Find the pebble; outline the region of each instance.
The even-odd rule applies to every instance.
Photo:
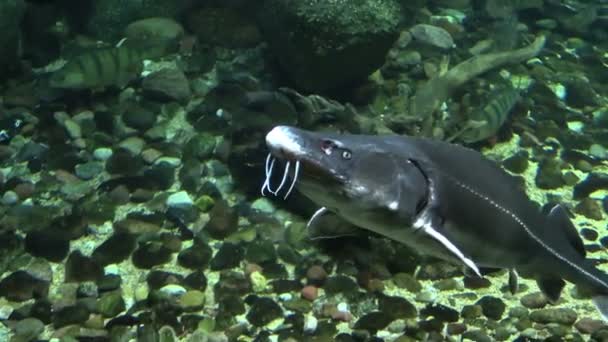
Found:
[[[265,198],[258,198],[252,203],[251,208],[252,209],[260,212],[263,213],[271,214],[276,211],[276,209],[272,202],[269,199]]]
[[[148,269],[158,265],[164,264],[170,261],[172,256],[171,251],[159,242],[155,241],[149,241],[145,243],[140,243],[138,247],[134,252],[131,259],[133,265],[139,268],[144,268]]]
[[[138,137],[130,137],[120,142],[118,146],[123,149],[129,152],[133,155],[139,155],[142,151],[145,145],[145,141],[142,139]]]
[[[12,306],[3,304],[1,305],[0,306],[0,320],[7,320],[11,315],[14,310]]]
[[[361,329],[369,331],[376,331],[380,330],[385,329],[392,320],[392,317],[388,313],[380,311],[372,311],[363,314],[356,322],[353,328],[357,330]]]
[[[154,100],[174,100],[178,101],[187,100],[191,95],[191,90],[188,79],[181,70],[165,68],[150,74],[142,81],[142,90],[146,96]]]
[[[213,252],[211,248],[205,243],[201,241],[196,241],[192,246],[183,250],[179,252],[177,260],[179,265],[186,268],[193,269],[201,269],[207,267],[211,258]]]
[[[72,141],[72,146],[76,147],[78,149],[85,149],[87,146],[86,140],[82,138],[77,138]]]
[[[15,151],[12,147],[4,145],[0,145],[0,160],[4,160],[10,158],[15,152]]]
[[[83,323],[88,319],[90,314],[90,310],[86,306],[82,305],[74,305],[68,306],[53,311],[53,325],[55,329],[66,326],[74,324],[79,324]]]
[[[494,340],[488,336],[484,331],[479,329],[474,329],[476,330],[471,330],[467,331],[462,334],[462,340],[469,340],[479,342],[491,342]]]
[[[273,299],[266,297],[257,297],[253,302],[246,316],[247,320],[255,327],[261,327],[266,325],[270,323],[277,318],[282,317],[283,313],[282,309]]]
[[[582,228],[580,231],[582,237],[586,240],[591,241],[595,241],[598,239],[599,235],[597,231],[593,229],[589,228]]]
[[[180,166],[182,162],[181,159],[173,157],[168,157],[164,156],[166,157],[161,157],[155,160],[154,163],[156,165],[163,163],[167,164],[172,167],[178,167]]]
[[[192,207],[193,207],[194,203],[187,192],[185,191],[180,191],[169,196],[167,199],[166,203],[169,208],[188,209]]]
[[[325,281],[327,277],[327,273],[323,267],[319,265],[314,265],[310,267],[309,267],[306,274],[307,279],[309,283],[321,286]]]
[[[143,131],[153,127],[157,119],[155,113],[149,110],[137,106],[133,106],[127,109],[122,115],[122,120],[126,126]]]
[[[204,228],[214,239],[222,239],[237,231],[238,227],[238,212],[227,203],[222,200],[220,201],[216,201],[209,213],[210,218]]]
[[[198,290],[189,290],[180,297],[179,302],[182,308],[189,310],[194,310],[202,308],[205,303],[205,293]]]
[[[94,158],[101,161],[105,161],[111,157],[113,153],[112,149],[104,147],[101,147],[94,150],[93,155]]]
[[[467,329],[467,325],[463,323],[451,323],[447,325],[446,332],[449,335],[460,335],[464,333]]]
[[[417,300],[415,301],[426,303],[431,303],[435,301],[437,297],[433,292],[427,291],[423,291],[418,293],[417,292],[415,299]]]
[[[10,206],[15,204],[19,201],[19,197],[16,192],[15,192],[11,190],[7,190],[3,195],[1,201],[3,205]]]
[[[78,124],[78,123],[71,119],[66,119],[63,123],[64,126],[69,136],[73,139],[77,139],[82,137],[82,133],[81,128]]]
[[[20,200],[24,200],[31,197],[34,193],[35,191],[35,187],[34,183],[30,182],[23,182],[15,186],[14,191],[18,196]]]
[[[111,291],[103,294],[98,300],[96,308],[98,312],[107,318],[116,316],[117,315],[124,311],[126,307],[124,299],[123,299],[120,291]]]
[[[503,161],[503,166],[508,170],[514,173],[518,174],[522,173],[526,170],[528,166],[528,162],[529,158],[528,153],[524,152],[519,152],[514,155],[508,158]]]
[[[440,27],[426,24],[420,24],[413,26],[410,30],[410,32],[415,39],[430,45],[440,48],[445,49],[449,49],[455,46],[453,39],[449,32],[444,29]]]
[[[141,284],[135,289],[134,294],[134,296],[135,300],[139,302],[139,301],[146,300],[148,297],[150,292],[148,286],[145,284]]]
[[[318,295],[318,288],[312,285],[308,285],[303,288],[302,287],[301,293],[302,297],[310,301],[314,301],[317,297]]]
[[[556,28],[557,28],[558,24],[556,20],[548,18],[543,18],[545,19],[540,19],[535,22],[535,25],[542,29],[553,30]]]
[[[75,173],[78,178],[85,180],[89,180],[94,178],[104,171],[104,165],[100,162],[91,161],[93,162],[89,162],[82,164],[77,164],[75,167]]]
[[[401,272],[396,274],[393,278],[393,281],[397,287],[406,289],[410,292],[414,292],[415,293],[419,292],[422,288],[422,286],[418,280],[414,276],[410,274]]]
[[[36,339],[44,330],[44,323],[36,318],[26,318],[19,321],[14,327],[15,341],[32,341]]]
[[[179,285],[173,284],[169,284],[160,288],[160,292],[161,292],[170,296],[175,296],[175,297],[184,295],[187,291],[185,288]]]
[[[534,292],[525,295],[520,299],[520,303],[525,307],[531,309],[537,309],[545,307],[548,303],[548,301],[544,295],[540,292]]]
[[[450,278],[448,279],[443,279],[436,282],[433,285],[435,288],[441,291],[449,291],[457,289],[460,285],[460,284],[456,279]]]
[[[584,334],[592,334],[596,331],[600,329],[608,327],[607,326],[607,324],[603,321],[598,319],[594,319],[585,317],[586,318],[582,318],[575,323],[575,328],[580,332]]]
[[[210,268],[215,271],[220,270],[233,268],[238,267],[244,257],[244,252],[243,248],[239,245],[231,243],[224,242],[211,260],[210,263]]]
[[[406,299],[402,297],[398,296],[380,296],[378,299],[378,310],[389,313],[394,318],[415,318],[417,315],[417,310],[415,306]]]
[[[304,320],[303,331],[308,334],[310,334],[314,333],[317,329],[318,325],[318,321],[316,317],[315,316],[311,314],[307,314],[304,318]]]
[[[468,277],[464,277],[463,281],[466,288],[473,289],[488,288],[491,286],[491,282],[488,278],[484,277],[485,278],[475,276],[471,277],[466,276]]]
[[[551,323],[557,323],[567,325],[572,325],[577,319],[577,313],[573,309],[565,308],[549,308],[545,309],[541,309],[530,312],[530,319],[535,322],[544,324]]]
[[[151,164],[153,163],[162,156],[162,152],[152,148],[149,148],[142,151],[142,158],[146,163]]]
[[[602,220],[603,217],[601,205],[595,200],[591,198],[584,198],[574,207],[574,212],[582,215],[590,219],[597,220]]]
[[[595,191],[602,189],[608,189],[608,175],[601,173],[590,173],[584,180],[577,184],[574,188],[573,195],[574,199],[580,199],[584,198],[588,196]]]
[[[472,319],[480,317],[482,314],[482,307],[479,305],[466,305],[462,308],[461,312],[461,316],[466,319]]]
[[[420,310],[420,315],[423,317],[432,317],[442,322],[454,322],[458,321],[459,317],[459,312],[454,309],[444,305],[436,303],[434,303],[426,306]]]
[[[562,177],[561,168],[561,162],[555,159],[549,158],[541,161],[538,167],[536,176],[535,181],[536,185],[541,189],[554,189],[562,186],[565,184]]]
[[[606,150],[602,145],[596,144],[592,144],[589,149],[589,154],[593,157],[599,159],[606,159],[608,154]]]
[[[421,54],[417,51],[407,51],[400,56],[399,55],[398,61],[400,65],[406,66],[413,65],[417,65],[421,63],[422,59],[422,58]]]

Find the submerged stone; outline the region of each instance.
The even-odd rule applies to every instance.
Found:
[[[544,324],[553,323],[557,323],[567,325],[572,325],[576,321],[578,316],[576,312],[572,309],[566,308],[549,308],[545,309],[541,309],[530,312],[530,319],[535,322]]]
[[[207,244],[200,240],[195,240],[194,244],[190,247],[181,251],[178,255],[178,263],[183,267],[193,269],[203,269],[207,267],[211,259],[212,255],[212,250]]]
[[[85,322],[89,318],[90,310],[84,305],[75,304],[77,305],[67,306],[54,310],[52,319],[54,328],[57,329],[68,325],[75,324],[80,324]]]
[[[136,244],[135,236],[133,234],[117,232],[112,235],[95,249],[92,254],[92,258],[99,264],[104,266],[110,264],[118,263],[128,258],[135,248]]]
[[[426,24],[417,24],[410,29],[410,32],[415,39],[429,45],[443,49],[449,49],[455,46],[453,39],[449,32],[442,28],[437,26]]]
[[[234,268],[238,266],[243,259],[244,255],[244,251],[241,246],[226,242],[224,242],[219,250],[211,260],[210,265],[211,270],[220,270]]]
[[[238,228],[238,214],[235,209],[230,207],[225,201],[217,201],[209,213],[210,217],[210,221],[206,224],[204,229],[208,232],[210,236],[216,239],[222,239],[235,232]]]
[[[183,281],[183,284],[187,287],[198,290],[204,292],[207,287],[207,278],[204,271],[195,271],[186,276]]]
[[[266,262],[271,262],[275,261],[277,257],[274,245],[271,241],[263,239],[258,239],[248,244],[245,255],[245,259],[252,263],[256,263],[260,264]]]
[[[105,293],[98,299],[96,307],[98,312],[105,317],[113,317],[119,314],[126,309],[125,301],[122,296],[120,291],[114,291]]]
[[[429,304],[419,311],[422,317],[432,317],[442,322],[454,322],[458,321],[459,317],[459,313],[454,309],[444,305],[436,303],[432,304]]]
[[[399,35],[400,9],[398,2],[390,0],[352,1],[345,0],[333,1],[297,1],[287,2],[280,0],[265,1],[260,13],[260,25],[264,36],[277,57],[282,68],[298,87],[308,90],[321,91],[338,88],[343,85],[363,80],[384,63],[386,54]]]
[[[37,338],[44,330],[44,323],[36,318],[26,318],[21,320],[14,326],[13,331],[15,335],[14,339],[18,341],[32,341],[37,340]]]
[[[132,257],[132,261],[135,266],[139,268],[144,268],[148,269],[154,266],[163,264],[171,260],[171,251],[158,242],[147,242],[140,245],[137,250],[133,253]]]
[[[79,250],[74,250],[69,256],[65,265],[65,282],[73,282],[96,281],[102,278],[103,274],[103,269],[101,265],[97,263],[94,259],[83,255]]]
[[[3,296],[12,301],[25,301],[34,298],[44,298],[48,295],[50,283],[49,281],[38,279],[40,278],[35,277],[28,272],[20,270],[12,273],[0,281],[0,296]]]
[[[374,332],[383,329],[393,320],[392,316],[385,312],[379,311],[374,311],[367,313],[357,320],[354,326],[355,329],[362,329]]]
[[[498,298],[491,296],[483,296],[476,304],[481,306],[483,315],[494,320],[500,320],[506,308],[506,306],[502,300]]]
[[[542,189],[553,189],[558,188],[565,185],[562,175],[561,170],[561,164],[558,160],[554,159],[545,159],[539,164],[535,180],[537,186]]]
[[[417,310],[415,306],[406,299],[402,297],[396,296],[380,296],[378,303],[379,310],[385,312],[389,313],[394,319],[405,318],[414,318],[417,314]]]
[[[574,211],[579,214],[584,216],[590,219],[597,220],[602,220],[603,217],[601,205],[595,200],[591,198],[584,198],[575,206]]]
[[[275,301],[270,298],[264,297],[257,297],[253,302],[246,316],[247,320],[253,325],[257,327],[262,327],[274,320],[278,318],[282,317],[283,313],[282,309]]]
[[[59,233],[50,229],[45,229],[37,231],[33,231],[27,234],[25,241],[25,248],[27,252],[34,256],[41,257],[53,262],[60,262],[66,257],[69,251],[69,240],[64,237]]]

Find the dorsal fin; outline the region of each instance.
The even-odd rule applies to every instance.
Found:
[[[576,251],[583,257],[585,257],[586,253],[583,242],[577,230],[572,223],[565,209],[561,205],[557,204],[558,205],[553,206],[548,214],[548,218],[552,226],[557,226],[565,235],[567,239]]]

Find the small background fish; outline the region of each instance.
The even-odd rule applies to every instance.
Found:
[[[507,120],[509,115],[513,108],[521,98],[522,85],[518,84],[514,85],[509,82],[505,82],[505,84],[497,87],[488,94],[487,99],[480,107],[472,112],[468,117],[464,127],[448,140],[458,140],[468,144],[479,142],[490,138],[496,135]],[[521,79],[517,82],[521,83]]]
[[[161,57],[167,52],[167,48],[163,41],[139,42],[127,42],[117,47],[93,48],[69,59],[63,67],[52,74],[49,81],[49,85],[54,88],[71,89],[90,89],[114,86],[121,88],[141,74],[144,59],[153,59]]]

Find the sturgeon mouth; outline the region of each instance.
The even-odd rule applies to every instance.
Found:
[[[321,163],[312,156],[305,148],[301,137],[290,128],[285,126],[277,126],[267,134],[266,139],[267,145],[270,151],[266,158],[265,165],[265,179],[261,188],[261,193],[263,197],[268,192],[278,197],[282,190],[287,189],[283,197],[285,199],[290,195],[299,179],[303,176],[307,180],[320,183],[326,182],[327,180],[336,178],[332,171],[322,167]],[[283,175],[280,182],[275,188],[271,183],[271,179],[274,173],[277,162],[284,163],[283,171]]]

